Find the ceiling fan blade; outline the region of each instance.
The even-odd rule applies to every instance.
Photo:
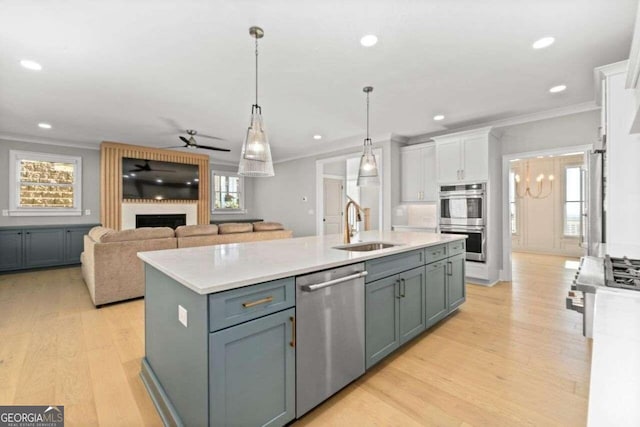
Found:
[[[179,139],[182,140],[185,144],[189,145],[190,143],[190,141],[186,138],[182,136],[179,136]]]
[[[166,149],[181,148],[185,148],[185,145],[181,145],[179,146],[175,146],[163,147]]]
[[[195,145],[196,148],[212,150],[217,151],[228,152],[232,151],[230,149],[226,149],[222,148],[207,146],[199,145]]]
[[[177,171],[171,170],[155,169],[150,170],[153,172],[161,172],[170,173],[174,173]]]
[[[197,135],[198,137],[207,138],[211,139],[224,141],[225,139],[220,137],[203,134],[198,133]]]

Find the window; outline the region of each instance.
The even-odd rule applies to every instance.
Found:
[[[81,215],[81,165],[82,161],[80,157],[18,151],[10,149],[10,193],[9,214],[13,216],[66,216]]]
[[[212,213],[217,214],[226,213],[245,213],[244,204],[244,195],[243,190],[244,178],[229,172],[216,172],[212,172],[213,178],[213,196]]]
[[[581,212],[582,208],[581,175],[581,167],[577,165],[574,165],[565,167],[565,181],[564,208],[564,235],[574,237],[580,236],[581,230]]]
[[[516,235],[518,232],[518,220],[517,211],[516,184],[515,177],[516,173],[513,169],[509,173],[509,204],[510,220],[511,234]]]

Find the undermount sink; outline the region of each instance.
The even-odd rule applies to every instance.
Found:
[[[364,242],[360,243],[356,243],[339,246],[333,247],[335,249],[350,251],[365,252],[379,250],[394,247],[399,245],[391,243],[381,242]]]

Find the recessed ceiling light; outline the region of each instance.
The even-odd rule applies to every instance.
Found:
[[[163,182],[162,179],[156,179],[157,184],[158,183],[162,183]]]
[[[51,129],[52,127],[52,125],[48,123],[39,123],[38,126],[39,127],[43,129]]]
[[[554,93],[558,93],[563,91],[567,89],[567,86],[565,85],[556,85],[558,86],[551,87],[549,90],[549,92]]]
[[[42,65],[34,61],[24,59],[26,60],[21,60],[20,63],[23,67],[28,69],[38,71],[42,70]]]
[[[555,41],[556,40],[552,37],[544,37],[534,42],[532,46],[535,49],[542,49],[551,46]]]
[[[440,114],[433,116],[433,120],[438,121],[440,121],[444,119],[445,117],[444,115]]]
[[[363,46],[368,47],[374,46],[377,43],[378,39],[376,35],[370,34],[371,35],[366,35],[362,37],[360,41]]]
[[[186,185],[190,185],[193,183],[190,182],[186,182]]]
[[[197,178],[194,179],[195,182],[199,182],[199,179]]]
[[[137,175],[134,173],[130,173],[130,176],[134,177]]]
[[[316,135],[313,135],[313,139],[317,140],[321,140],[322,138],[322,136],[318,134],[314,134]]]

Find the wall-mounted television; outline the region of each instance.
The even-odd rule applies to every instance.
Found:
[[[198,200],[199,176],[199,169],[197,165],[141,159],[124,157],[122,161],[122,167],[123,199],[170,200]]]

